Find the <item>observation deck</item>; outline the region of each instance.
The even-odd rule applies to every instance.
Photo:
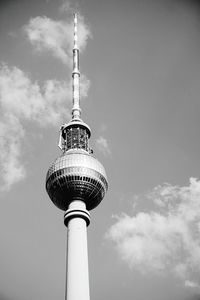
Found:
[[[50,198],[55,205],[59,208],[63,210],[67,210],[70,203],[74,200],[80,200],[86,203],[86,209],[90,210],[96,207],[102,200],[107,190],[108,186],[105,170],[101,163],[95,158],[84,150],[78,149],[72,149],[67,151],[60,156],[55,161],[51,166],[48,171],[46,179],[46,188]]]

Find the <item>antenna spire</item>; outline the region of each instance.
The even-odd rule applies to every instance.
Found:
[[[73,98],[72,116],[72,120],[80,120],[81,113],[80,104],[80,80],[79,61],[79,51],[78,46],[77,27],[78,20],[77,15],[77,13],[74,13],[74,37],[73,56],[73,67],[72,78]]]

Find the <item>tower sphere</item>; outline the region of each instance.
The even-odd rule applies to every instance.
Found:
[[[59,208],[63,210],[67,210],[70,203],[75,200],[79,200],[84,201],[88,210],[90,210],[94,208],[100,203],[104,196],[108,186],[105,170],[101,163],[95,158],[85,150],[77,149],[71,149],[59,156],[50,167],[47,173],[46,182],[46,189],[52,202]]]

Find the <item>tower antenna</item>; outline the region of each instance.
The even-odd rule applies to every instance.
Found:
[[[80,120],[81,115],[80,102],[80,80],[79,61],[79,56],[78,39],[77,32],[78,18],[77,13],[74,13],[74,37],[73,56],[73,64],[72,79],[73,99],[72,116],[72,120]]]

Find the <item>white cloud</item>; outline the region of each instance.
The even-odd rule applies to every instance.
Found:
[[[196,282],[191,281],[187,280],[185,282],[185,286],[191,288],[198,288],[199,290],[199,284]]]
[[[12,115],[5,114],[3,118],[4,120],[0,122],[0,154],[1,176],[3,179],[3,185],[1,185],[1,190],[8,190],[11,185],[25,177],[25,170],[24,166],[20,162],[19,158],[21,153],[21,141],[24,136],[24,131],[22,127],[17,118]]]
[[[200,233],[200,181],[190,178],[190,185],[185,187],[173,186],[169,184],[157,187],[151,192],[143,196],[148,201],[153,200],[155,207],[154,211],[147,212],[139,212],[132,216],[126,214],[122,214],[108,232],[107,235],[115,244],[121,258],[132,268],[136,269],[141,272],[155,272],[164,273],[169,272],[184,282],[186,287],[195,288],[200,286],[199,276],[200,272],[200,241],[199,237]]]
[[[10,68],[4,64],[0,69],[0,99],[1,109],[3,114],[9,114],[14,116],[20,120],[28,120],[35,121],[43,126],[50,125],[57,125],[65,115],[69,116],[69,110],[65,106],[69,104],[71,93],[71,85],[67,81],[47,80],[41,87],[37,82],[33,82],[23,71],[15,67]]]
[[[59,11],[62,13],[69,13],[71,15],[76,11],[78,10],[74,7],[73,6],[71,2],[69,1],[63,1],[63,4],[59,7]]]
[[[18,68],[14,67],[10,68],[5,64],[0,67],[0,115],[1,119],[0,126],[0,164],[2,172],[0,174],[3,184],[1,185],[1,189],[9,189],[11,185],[25,177],[25,168],[21,159],[21,145],[26,133],[24,124],[27,122],[33,122],[39,126],[59,126],[64,121],[70,118],[71,100],[71,80],[66,81],[48,80],[41,85],[37,82],[33,82],[30,77]],[[88,80],[83,76],[82,81],[83,96],[86,96],[89,85]]]
[[[103,153],[104,156],[110,156],[111,154],[111,152],[107,139],[102,136],[100,136],[96,141],[96,146],[98,150],[102,153]]]
[[[88,95],[88,91],[90,87],[91,82],[90,81],[84,74],[81,74],[80,83],[80,87],[81,99],[86,98]]]
[[[35,47],[37,51],[44,51],[49,50],[56,58],[60,59],[63,63],[71,65],[72,52],[73,44],[73,22],[67,22],[62,20],[56,21],[49,18],[45,16],[41,17],[37,17],[31,19],[28,24],[24,26],[24,29],[30,42]],[[86,25],[82,16],[79,16],[78,29],[78,44],[81,51],[85,48],[88,39],[91,35],[90,31],[87,25]]]

